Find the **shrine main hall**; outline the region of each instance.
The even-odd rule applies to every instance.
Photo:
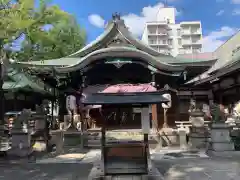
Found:
[[[208,105],[210,101],[214,101],[220,104],[227,106],[234,103],[240,99],[239,87],[240,81],[239,69],[240,61],[240,54],[238,50],[226,53],[232,54],[225,64],[220,63],[218,58],[213,56],[203,57],[199,55],[185,56],[178,56],[174,57],[168,54],[159,53],[142,42],[132,35],[119,15],[116,15],[107,25],[105,31],[97,39],[71,55],[57,59],[24,62],[12,61],[8,63],[8,69],[12,69],[23,74],[27,82],[37,83],[38,87],[54,98],[58,100],[60,117],[66,113],[65,100],[67,94],[71,93],[80,92],[81,96],[86,96],[92,93],[124,93],[147,92],[160,91],[164,94],[169,94],[170,103],[165,108],[162,104],[156,105],[151,105],[149,109],[152,124],[159,128],[165,127],[176,127],[176,121],[188,121],[190,116],[188,112],[191,98],[195,100],[198,107],[202,108],[204,105]],[[140,115],[138,109],[128,107],[119,109],[109,106],[105,107],[101,107],[105,116],[112,117],[113,121],[108,124],[111,127],[136,128],[140,126],[138,119]],[[94,121],[96,126],[101,126],[101,119],[98,119],[98,112],[96,107],[92,106],[90,110],[90,115]],[[16,92],[21,91],[22,85],[18,84]],[[9,78],[14,80],[11,73],[8,73]],[[4,86],[7,93],[10,87]],[[169,25],[162,23],[163,27]],[[16,79],[13,83],[19,83]]]

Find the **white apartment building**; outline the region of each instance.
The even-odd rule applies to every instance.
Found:
[[[202,49],[202,45],[201,41],[202,37],[202,30],[200,21],[196,21],[182,22],[176,25],[175,18],[175,8],[161,8],[158,13],[156,17],[156,21],[146,23],[144,31],[142,37],[142,41],[147,44],[154,49],[159,52],[169,54],[175,56],[179,54],[183,54],[200,53]]]

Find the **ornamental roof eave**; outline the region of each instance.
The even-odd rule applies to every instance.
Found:
[[[95,51],[80,59],[79,60],[76,64],[63,67],[57,67],[55,68],[56,72],[61,73],[65,73],[74,71],[79,70],[85,67],[89,64],[98,60],[102,58],[118,57],[125,58],[138,58],[159,69],[167,71],[183,71],[184,67],[180,65],[173,65],[163,62],[158,61],[155,57],[145,52],[141,51],[140,50],[127,47],[108,47],[110,48],[105,48],[98,50]]]
[[[21,62],[14,62],[13,65],[21,67],[34,68],[44,72],[47,71],[52,71],[53,67],[63,67],[71,65],[74,65],[80,62],[82,58],[76,57],[77,58],[71,57],[64,57],[66,58],[53,59],[41,61],[37,61]],[[204,60],[199,59],[181,58],[175,58],[170,56],[166,56],[164,57],[156,57],[154,58],[158,61],[172,65],[187,66],[207,66],[211,67],[216,61],[216,59]]]

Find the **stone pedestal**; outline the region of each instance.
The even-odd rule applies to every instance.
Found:
[[[186,129],[181,127],[178,129],[179,137],[180,145],[180,149],[185,150],[187,149],[186,132]]]
[[[200,111],[194,111],[196,112],[191,112],[190,115],[189,121],[191,122],[192,126],[190,129],[189,137],[191,148],[192,149],[202,149],[206,148],[207,141],[208,137],[208,128],[204,126],[204,113]]]
[[[208,140],[208,131],[207,127],[194,127],[194,126],[190,128],[189,140],[190,140],[191,149],[202,149],[206,148]]]
[[[81,142],[82,140],[81,135],[82,137],[82,133],[78,131],[65,131],[64,134],[64,147],[82,147],[82,142]]]
[[[9,154],[14,155],[12,156],[24,157],[28,156],[28,155],[30,152],[30,135],[28,133],[22,132],[13,132],[12,135],[12,146],[10,152],[9,150]]]
[[[211,134],[210,132],[211,139],[209,143],[208,152],[214,155],[220,155],[220,157],[222,153],[227,154],[228,151],[229,155],[233,152],[234,152],[234,144],[231,139],[230,134],[230,130],[228,125],[223,122],[219,122],[217,123],[213,123],[211,126]]]
[[[56,154],[61,154],[63,152],[64,140],[64,132],[62,130],[58,130],[56,131],[52,131],[51,133],[52,139],[51,137],[50,143],[51,145],[55,145],[56,147]]]

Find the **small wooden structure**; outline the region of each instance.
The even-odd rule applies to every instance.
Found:
[[[150,129],[149,109],[149,105],[153,104],[166,103],[169,101],[164,98],[160,92],[144,92],[142,93],[98,93],[90,95],[84,99],[83,104],[88,105],[101,105],[132,106],[141,108],[141,123],[142,127],[143,139],[139,141],[135,140],[114,140],[108,141],[106,137],[106,126],[105,126],[107,119],[104,120],[101,131],[102,132],[101,147],[102,147],[101,156],[103,176],[111,176],[131,174],[137,175],[147,175],[149,171],[149,159],[148,136]]]

